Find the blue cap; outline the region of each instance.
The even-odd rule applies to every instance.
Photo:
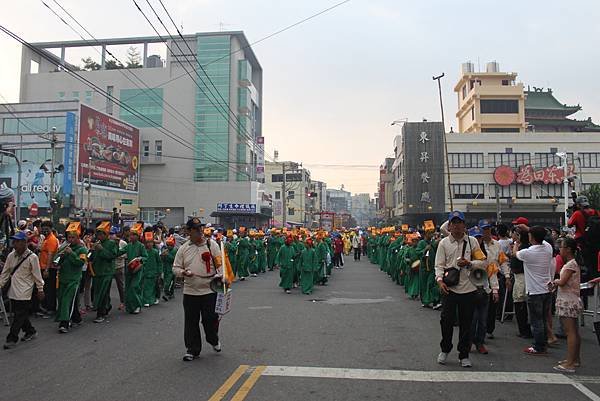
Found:
[[[110,234],[118,234],[120,232],[120,228],[117,226],[112,226],[110,230]]]
[[[27,240],[27,233],[24,231],[20,231],[11,236],[10,239],[15,240]]]
[[[473,227],[468,230],[469,237],[470,236],[474,237],[478,237],[482,236],[482,232],[479,227]]]
[[[490,221],[486,219],[481,219],[478,224],[479,228],[483,230],[484,229],[492,227],[492,225]]]
[[[449,214],[448,221],[452,221],[453,219],[457,218],[464,222],[465,221],[465,217],[463,212],[459,211],[453,211]]]

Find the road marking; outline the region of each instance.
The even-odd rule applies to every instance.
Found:
[[[243,401],[256,383],[265,370],[267,366],[257,366],[248,378],[234,395],[231,399],[231,401]]]
[[[362,380],[400,381],[421,382],[459,382],[541,384],[571,385],[593,401],[600,401],[600,397],[583,385],[565,375],[558,373],[512,372],[487,372],[423,371],[358,369],[310,367],[276,366],[269,366],[263,371],[264,376],[302,377],[311,378],[351,379]],[[586,381],[590,382],[600,378],[596,377],[587,377]]]
[[[252,306],[247,308],[250,310],[262,310],[271,309],[274,307],[270,306]]]
[[[225,396],[240,378],[250,367],[249,365],[240,365],[223,384],[211,397],[208,401],[218,401],[222,400]]]

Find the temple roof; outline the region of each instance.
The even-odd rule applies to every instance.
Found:
[[[525,109],[534,110],[538,110],[553,111],[560,115],[567,116],[576,113],[582,109],[580,105],[574,106],[569,106],[565,104],[561,104],[553,95],[552,91],[549,87],[547,91],[545,91],[541,88],[532,87],[535,90],[531,91],[528,86],[528,91],[525,91],[526,96],[525,105]]]

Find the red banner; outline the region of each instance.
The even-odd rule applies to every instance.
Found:
[[[520,184],[529,185],[533,184],[535,182],[541,182],[545,184],[559,184],[563,182],[564,174],[564,169],[555,165],[541,169],[535,170],[531,164],[528,164],[520,167],[516,175],[516,182]],[[568,165],[568,177],[575,174],[575,165]]]
[[[134,192],[138,192],[139,174],[139,129],[105,114],[81,104],[80,121],[78,175],[80,182],[87,180],[89,172],[89,160],[91,155],[91,184],[100,186]]]

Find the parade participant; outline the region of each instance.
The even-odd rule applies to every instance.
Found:
[[[285,240],[284,245],[280,248],[275,260],[275,266],[278,266],[280,270],[280,280],[279,287],[284,289],[285,293],[289,294],[293,285],[294,273],[294,266],[296,255],[296,250],[293,246],[293,240],[291,235],[288,235]]]
[[[81,228],[81,222],[71,222],[66,230],[67,238],[66,246],[61,249],[59,254],[55,260],[60,268],[59,280],[57,312],[55,320],[59,323],[59,333],[67,333],[72,323],[77,324],[81,323],[81,317],[79,312],[78,291],[82,278],[83,268],[87,261],[88,250],[82,244],[80,240]]]
[[[264,233],[261,229],[257,235],[257,237],[255,241],[255,245],[257,254],[257,271],[260,273],[266,273],[267,258],[265,245],[264,238]]]
[[[94,303],[97,313],[94,323],[99,323],[104,322],[111,309],[110,294],[110,287],[115,271],[115,262],[118,250],[116,243],[108,238],[111,226],[109,221],[99,223],[96,229],[96,243],[93,245],[90,259],[93,265],[94,275],[92,279],[92,288]]]
[[[404,238],[399,232],[394,235],[394,241],[390,245],[389,250],[390,254],[389,269],[389,274],[391,278],[395,283],[399,285],[401,277],[399,265],[399,259],[400,251],[404,243]]]
[[[37,289],[37,296],[40,300],[44,298],[44,282],[42,278],[38,257],[31,251],[27,247],[27,236],[25,232],[19,232],[10,237],[14,249],[8,255],[0,276],[0,289],[7,294],[10,300],[13,317],[12,323],[3,349],[10,349],[17,345],[19,339],[18,335],[22,329],[24,334],[20,341],[28,341],[34,339],[37,332],[30,322],[29,317],[31,306],[31,301],[34,285]]]
[[[174,276],[172,271],[172,267],[174,260],[176,254],[178,249],[176,246],[176,240],[171,236],[166,239],[165,243],[166,245],[163,249],[161,255],[163,270],[163,300],[167,301],[174,298],[174,291],[175,283]]]
[[[345,232],[342,237],[343,243],[344,244],[343,251],[344,255],[347,256],[349,255],[352,248],[352,243],[350,239],[349,234],[346,232]]]
[[[270,236],[267,242],[267,262],[268,270],[272,271],[274,267],[277,254],[283,243],[282,239],[279,235],[279,231],[274,228],[270,232]]]
[[[327,277],[326,267],[327,265],[327,259],[329,252],[328,246],[326,244],[323,240],[323,233],[319,232],[316,236],[316,244],[315,250],[317,254],[318,264],[317,269],[314,274],[314,282],[325,286],[328,280]]]
[[[234,230],[228,230],[226,236],[227,240],[225,244],[225,252],[226,252],[231,264],[234,277],[238,275],[239,265],[239,258],[237,254],[238,252],[238,239],[234,237]]]
[[[144,243],[147,255],[147,256],[144,262],[142,278],[142,302],[144,307],[148,307],[159,303],[160,293],[158,283],[158,279],[162,273],[163,267],[162,262],[151,231],[146,231],[144,234]]]
[[[297,288],[299,286],[301,274],[302,272],[301,259],[300,257],[305,248],[304,242],[299,239],[298,234],[293,234],[294,240],[293,246],[296,251],[294,266],[294,288]]]
[[[440,343],[441,351],[437,359],[438,364],[446,364],[449,353],[452,349],[453,330],[458,308],[459,338],[458,347],[459,359],[461,366],[467,368],[473,366],[469,358],[470,344],[470,331],[474,308],[474,298],[477,289],[468,276],[471,268],[485,268],[485,262],[476,259],[475,251],[480,251],[477,240],[466,235],[464,214],[459,211],[454,211],[449,214],[448,225],[451,235],[441,240],[438,246],[435,262],[436,279],[443,297],[441,319],[440,323],[441,327],[442,339]],[[453,281],[458,278],[457,282]]]
[[[416,233],[406,234],[406,239],[405,250],[401,262],[403,265],[403,270],[405,274],[405,279],[404,283],[406,292],[410,298],[414,300],[418,299],[420,291],[419,284],[419,275],[420,265],[416,265],[420,263],[420,257],[416,250],[415,246],[419,240],[419,235]]]
[[[249,230],[249,262],[248,264],[251,277],[257,277],[258,269],[257,246],[257,232],[254,230]]]
[[[125,270],[125,310],[129,313],[136,314],[140,313],[143,304],[142,299],[142,287],[143,267],[147,254],[145,247],[139,242],[139,237],[143,229],[141,223],[136,223],[130,230],[129,242],[125,248],[119,251],[120,255],[125,254],[127,257],[127,267]],[[134,267],[141,263],[141,268]]]
[[[121,255],[116,258],[115,263],[115,272],[114,277],[118,292],[119,296],[119,305],[118,310],[123,311],[125,310],[125,302],[124,279],[124,271],[126,263],[126,255]],[[128,243],[119,237],[119,231],[118,227],[112,227],[110,233],[110,239],[114,241],[118,245],[118,249],[121,250],[125,248]],[[127,228],[127,232],[129,232],[128,226]]]
[[[47,315],[51,315],[55,313],[56,309],[56,290],[57,268],[53,264],[54,256],[57,251],[60,243],[53,232],[53,225],[51,221],[47,220],[41,223],[41,232],[44,236],[39,257],[40,266],[45,284],[44,292],[46,294],[43,305]]]
[[[361,251],[361,240],[359,235],[357,234],[356,234],[352,236],[352,246],[354,254],[354,261],[360,261]]]
[[[312,294],[314,284],[314,280],[313,276],[314,272],[318,269],[318,258],[315,250],[313,246],[313,240],[309,238],[305,240],[306,247],[302,252],[300,258],[301,273],[300,284],[302,293],[308,295]]]
[[[333,260],[333,265],[335,269],[343,268],[343,261],[342,257],[343,247],[343,242],[339,233],[335,233],[334,235],[333,244],[333,249],[334,253]]]
[[[194,217],[187,221],[186,226],[190,235],[190,240],[181,246],[177,252],[173,265],[173,272],[178,277],[184,277],[183,297],[184,317],[185,321],[184,328],[184,340],[186,351],[183,357],[183,361],[191,361],[199,357],[202,349],[202,342],[200,328],[200,316],[205,335],[206,341],[212,345],[214,351],[221,352],[221,345],[218,334],[219,326],[219,316],[215,311],[217,294],[211,290],[210,283],[215,276],[221,274],[222,258],[219,248],[216,243],[205,238],[203,230],[204,225],[199,219]]]
[[[238,276],[240,279],[240,281],[244,281],[250,274],[249,270],[250,256],[250,241],[247,235],[247,230],[243,227],[239,227],[239,233],[240,237],[238,243],[237,259],[238,267]]]
[[[419,281],[420,297],[423,307],[432,307],[437,310],[441,307],[439,290],[435,278],[435,259],[437,250],[438,242],[434,237],[435,231],[435,227],[432,221],[426,221],[424,224],[424,238],[417,244],[416,251],[421,261],[419,272]]]

